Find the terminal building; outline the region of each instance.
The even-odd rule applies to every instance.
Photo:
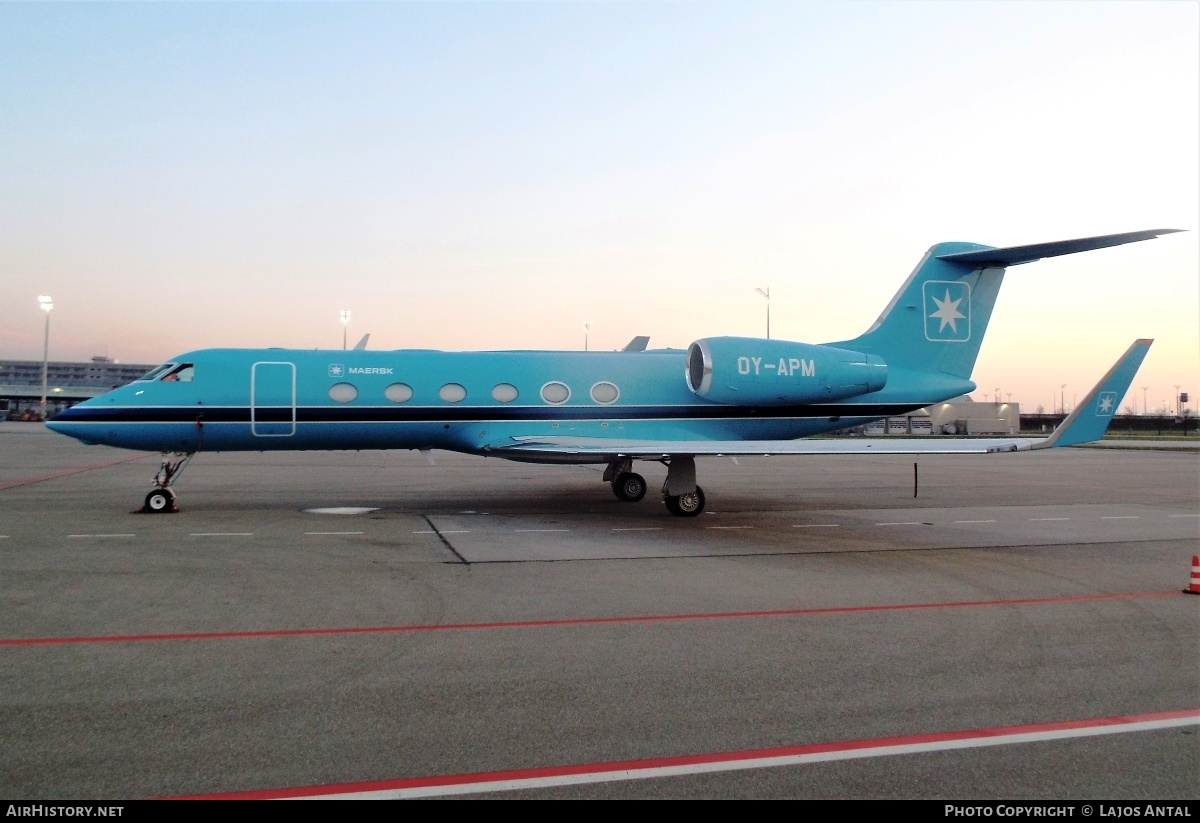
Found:
[[[130,383],[150,370],[153,365],[122,364],[103,356],[95,356],[88,362],[49,362],[46,371],[46,415],[50,416],[77,403]],[[41,402],[43,361],[0,360],[0,420],[36,420],[41,418]]]
[[[972,402],[968,396],[937,404],[911,412],[903,416],[888,418],[863,427],[863,433],[869,435],[957,435],[980,436],[1015,436],[1022,430],[1019,403]]]

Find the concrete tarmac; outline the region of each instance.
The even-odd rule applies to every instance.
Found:
[[[115,799],[246,792],[339,794],[415,786],[492,797],[1126,799],[1163,801],[1200,798],[1200,597],[1186,596],[1192,555],[1200,552],[1200,455],[1190,452],[1067,449],[1041,453],[921,458],[915,498],[912,457],[714,458],[697,461],[709,511],[695,520],[670,517],[653,491],[639,504],[617,502],[596,467],[536,466],[438,452],[433,466],[413,452],[201,454],[180,479],[178,515],[138,512],[159,457],[81,445],[30,423],[0,428],[0,798]],[[656,490],[666,469],[637,464]]]

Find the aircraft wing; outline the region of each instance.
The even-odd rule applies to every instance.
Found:
[[[954,454],[986,454],[1036,450],[1089,442],[1102,437],[1133,380],[1153,341],[1141,338],[1133,343],[1066,419],[1047,438],[987,438],[951,439],[933,435],[916,438],[879,438],[835,437],[826,439],[768,440],[626,440],[564,436],[513,436],[511,445],[494,445],[490,451],[497,456],[518,458],[522,455],[593,456],[598,459],[660,459],[670,456],[741,455]]]
[[[582,437],[514,437],[514,445],[491,449],[498,456],[521,454],[554,454],[605,458],[658,459],[670,456],[703,456],[873,454],[983,454],[997,452],[1026,451],[1037,447],[1040,439],[1001,438],[989,439],[945,439],[933,436],[918,438],[900,438],[874,439],[843,437],[825,439],[769,440],[748,441],[740,440],[616,440]]]

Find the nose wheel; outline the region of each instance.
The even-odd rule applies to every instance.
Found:
[[[190,453],[178,452],[174,453],[163,453],[161,465],[154,478],[155,488],[145,496],[143,511],[149,513],[174,513],[179,511],[172,484],[180,475],[194,454]]]
[[[176,504],[174,491],[169,488],[156,489],[147,494],[144,503],[144,511],[151,513],[166,513],[177,512],[178,508]]]

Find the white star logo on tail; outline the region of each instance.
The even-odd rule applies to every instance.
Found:
[[[1097,407],[1096,414],[1099,416],[1112,416],[1116,409],[1117,397],[1115,392],[1101,392],[1097,399]]]
[[[965,319],[965,315],[958,311],[958,307],[964,298],[952,300],[948,289],[943,300],[939,300],[936,296],[932,297],[933,302],[938,306],[938,310],[930,314],[929,316],[940,320],[939,332],[943,331],[948,324],[954,333],[958,334],[957,319]]]
[[[971,337],[971,288],[969,283],[964,281],[930,280],[922,284],[923,324],[926,339],[933,342],[960,343],[969,341]]]

